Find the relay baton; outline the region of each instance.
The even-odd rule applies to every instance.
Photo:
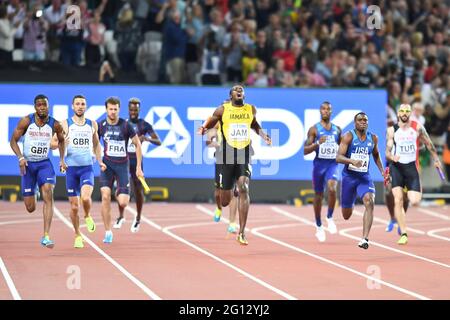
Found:
[[[442,181],[446,181],[445,175],[444,174],[440,167],[436,167],[436,169]]]
[[[387,167],[385,169],[385,177],[389,175],[390,173],[390,169],[391,168]],[[385,178],[384,181],[384,186],[388,186],[387,185],[389,181],[389,179]]]
[[[139,179],[141,183],[144,188],[145,193],[148,194],[150,192],[150,188],[146,182],[145,178],[143,177],[139,177]]]

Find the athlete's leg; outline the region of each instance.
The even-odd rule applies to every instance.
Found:
[[[140,222],[141,217],[144,200],[144,191],[142,185],[139,180],[133,178],[132,181],[133,181],[132,186],[133,184],[135,198],[136,202],[136,208],[137,212],[136,221]]]
[[[313,165],[312,182],[315,193],[313,203],[313,207],[315,218],[317,228],[322,226],[321,215],[321,211],[323,198],[323,194],[325,187],[324,182],[325,184],[325,176],[326,168],[317,165]]]
[[[236,180],[236,169],[237,165],[229,164],[223,164],[221,172],[221,185],[220,196],[221,204],[222,208],[228,206],[233,196],[233,190]]]
[[[80,235],[79,224],[79,218],[78,214],[79,208],[79,197],[77,196],[69,196],[69,202],[71,207],[70,212],[70,216],[74,229],[75,234],[79,236]]]
[[[396,221],[395,214],[395,209],[394,211],[395,206],[394,197],[391,188],[386,187],[385,192],[385,202],[390,216],[390,220],[395,222]]]
[[[111,229],[111,188],[106,186],[104,186],[100,188],[102,200],[102,204],[101,211],[103,221],[105,229],[105,231],[110,231]]]
[[[26,171],[25,175],[22,176],[21,181],[21,190],[23,198],[24,203],[27,210],[30,214],[36,210],[36,201],[35,190],[37,181],[37,177],[35,172],[33,163],[29,163],[28,167]]]
[[[365,208],[365,210],[363,218],[363,238],[368,239],[370,230],[373,222],[373,216],[374,204],[375,194],[371,192],[367,192],[363,197],[363,201]]]
[[[412,191],[412,190],[407,192],[407,197],[412,206],[417,206],[420,204],[422,197],[422,193],[417,191]]]
[[[236,217],[238,206],[238,199],[240,199],[233,194],[233,196],[230,203],[229,214],[229,223],[231,224],[235,224],[236,222]]]
[[[92,198],[93,186],[86,184],[81,187],[81,202],[83,207],[84,213],[84,217],[86,218],[90,215],[90,211],[92,206]]]
[[[44,226],[44,235],[48,235],[50,230],[53,214],[53,188],[54,184],[46,183],[41,186],[41,193],[44,204],[43,208]]]
[[[35,211],[36,209],[36,199],[35,195],[31,195],[33,196],[24,196],[23,198],[25,206],[28,212],[31,213]]]
[[[316,192],[314,197],[313,204],[314,212],[315,216],[316,226],[319,227],[322,225],[321,218],[321,212],[323,197],[323,192],[317,193],[319,192]]]
[[[344,176],[342,177],[341,190],[341,202],[342,214],[344,219],[347,220],[351,217],[353,211],[353,207],[356,199],[356,182],[353,178]]]
[[[405,212],[403,206],[403,198],[404,194],[403,192],[403,188],[399,186],[392,188],[392,192],[394,199],[394,207],[395,217],[399,225],[400,229],[402,233],[406,233],[406,217]]]
[[[332,179],[327,181],[328,202],[328,211],[327,218],[332,218],[334,210],[336,204],[337,184],[337,180]]]
[[[215,200],[217,209],[222,210],[222,206],[220,194],[220,189],[216,187],[214,193]]]
[[[350,219],[351,216],[353,212],[353,207],[349,208],[342,208],[342,214],[344,219],[346,220]]]
[[[239,193],[238,209],[239,213],[239,220],[240,228],[239,233],[245,233],[245,228],[247,221],[248,214],[250,201],[249,192],[249,177],[245,176],[240,176],[237,182]]]

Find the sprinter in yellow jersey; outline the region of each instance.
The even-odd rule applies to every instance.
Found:
[[[245,235],[245,230],[250,202],[249,195],[249,182],[251,174],[251,167],[250,162],[251,148],[250,129],[253,129],[269,146],[271,143],[271,138],[264,132],[259,124],[256,120],[256,108],[252,105],[244,103],[244,89],[242,85],[234,85],[230,91],[230,101],[225,102],[217,108],[212,116],[198,129],[198,133],[202,135],[209,129],[214,128],[217,122],[220,122],[221,127],[223,155],[222,177],[220,195],[223,208],[229,205],[233,195],[233,187],[236,182],[239,192],[239,198],[238,207],[240,227],[239,233],[237,239],[241,245],[248,245]]]

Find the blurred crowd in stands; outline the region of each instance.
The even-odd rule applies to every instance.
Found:
[[[449,134],[450,108],[449,21],[450,11],[448,1],[426,0],[367,1],[361,0],[125,0],[0,0],[0,64],[15,61],[53,61],[68,65],[100,69],[99,81],[114,81],[116,73],[139,72],[148,83],[204,85],[227,85],[238,82],[257,87],[341,87],[382,88],[388,91],[387,115],[390,125],[396,121],[396,108],[402,103],[411,103],[414,108],[414,116],[425,125],[437,146],[448,150],[447,166],[450,172]],[[378,28],[369,23],[369,19],[380,23]],[[75,12],[71,5],[76,5],[80,12]],[[74,28],[78,16],[80,27]],[[372,5],[378,10],[367,10]]]

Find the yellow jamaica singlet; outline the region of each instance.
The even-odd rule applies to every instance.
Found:
[[[251,125],[254,119],[252,105],[248,104],[245,104],[241,107],[237,107],[233,106],[231,102],[223,103],[224,109],[222,117],[222,127],[223,135],[227,143],[232,147],[238,149],[243,149],[250,145],[251,141],[250,137]]]

